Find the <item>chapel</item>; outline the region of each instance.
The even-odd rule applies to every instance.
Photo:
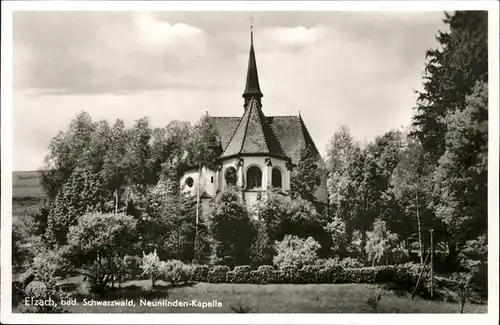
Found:
[[[209,201],[219,193],[231,188],[235,189],[240,194],[240,198],[249,209],[257,201],[265,198],[270,188],[278,191],[284,200],[290,199],[289,193],[291,176],[301,157],[301,151],[306,148],[311,152],[321,170],[321,174],[316,183],[317,187],[315,196],[318,203],[327,204],[326,173],[323,168],[324,163],[300,113],[295,116],[265,116],[263,109],[262,100],[263,94],[260,88],[253,39],[253,30],[251,36],[250,49],[245,89],[242,96],[244,100],[243,116],[227,117],[209,116],[210,122],[218,134],[220,146],[220,154],[217,163],[217,168],[213,170],[203,167],[199,175],[199,168],[188,169],[181,178],[181,187],[195,196],[200,195],[202,206],[202,211],[207,211]]]

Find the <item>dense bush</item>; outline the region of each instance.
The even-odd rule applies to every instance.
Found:
[[[228,267],[224,265],[217,265],[212,268],[208,273],[208,277],[207,278],[208,282],[213,283],[222,283],[226,282],[226,274],[229,270],[229,267]]]
[[[270,228],[272,225],[269,221],[270,227],[265,220],[258,219],[260,220],[255,221],[255,239],[250,249],[250,258],[252,265],[257,266],[265,264],[272,263],[273,258],[275,251],[273,244],[274,241],[271,236],[274,234]]]
[[[34,257],[32,265],[32,269],[36,277],[36,280],[46,283],[53,281],[58,281],[60,277],[64,275],[68,267],[67,262],[63,257],[63,251],[58,249],[50,250],[46,250],[42,250]]]
[[[141,273],[151,279],[152,283],[153,288],[154,287],[156,282],[161,276],[161,268],[162,266],[156,250],[153,250],[155,251],[146,255],[143,251],[143,256],[141,265],[141,269],[144,271]]]
[[[186,267],[181,261],[177,260],[169,260],[169,261],[161,263],[160,269],[161,275],[164,281],[169,282],[174,286],[183,281],[187,281]]]
[[[25,288],[25,297],[39,301],[43,300],[44,304],[26,304],[22,303],[20,306],[20,313],[64,313],[68,310],[58,302],[64,299],[68,299],[69,295],[56,286],[55,281],[49,281],[48,283],[36,281],[38,282],[32,282]]]
[[[343,268],[359,268],[364,267],[364,264],[360,261],[358,259],[349,257],[345,258],[344,258],[334,257],[336,258],[322,259],[317,260],[315,264],[322,267],[326,267],[339,266]]]
[[[122,262],[123,263],[124,273],[124,279],[122,280],[134,280],[139,278],[142,272],[141,269],[141,263],[142,259],[138,256],[130,255],[125,255]]]
[[[319,243],[311,237],[305,239],[292,235],[286,235],[283,240],[275,244],[277,255],[273,257],[273,262],[277,267],[294,266],[299,269],[304,265],[313,264],[317,257],[317,252],[320,247]]]
[[[183,264],[182,269],[183,267],[183,276],[182,281],[185,283],[187,283],[193,279],[195,268],[195,266],[191,264]]]
[[[60,279],[60,275],[65,274],[65,261],[61,256],[61,250],[42,250],[34,257],[32,268],[34,273],[27,272],[27,276],[21,283],[24,288],[24,297],[46,301],[52,300],[54,303],[39,305],[21,304],[21,312],[26,313],[61,313],[66,312],[65,308],[59,305],[60,299],[67,299],[69,296],[61,290],[57,283]]]

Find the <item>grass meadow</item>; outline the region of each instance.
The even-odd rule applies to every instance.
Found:
[[[375,290],[382,290],[382,296],[376,312],[381,313],[459,313],[460,309],[459,303],[423,300],[416,298],[412,301],[408,294],[398,294],[393,291],[383,290],[379,285],[359,284],[310,284],[306,285],[288,284],[271,284],[265,285],[243,284],[226,284],[192,283],[182,286],[169,288],[169,284],[159,280],[156,287],[151,289],[151,280],[142,280],[130,281],[123,284],[121,289],[109,292],[103,297],[97,298],[88,293],[81,277],[74,277],[64,283],[63,288],[76,300],[78,305],[68,307],[70,313],[371,313],[375,312],[366,301],[367,297]],[[190,303],[194,300],[201,302],[210,302],[216,300],[223,305],[219,308],[201,308],[194,306],[187,307],[159,306],[154,305],[164,300],[172,302],[177,301]],[[108,301],[129,299],[134,301],[136,307],[122,306],[115,307],[105,306],[84,306],[84,299],[99,301]],[[487,305],[466,304],[464,313],[487,313]],[[146,301],[151,305],[141,305],[141,300]],[[19,311],[17,306],[13,312]]]

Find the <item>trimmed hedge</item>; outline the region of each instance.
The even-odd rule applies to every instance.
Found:
[[[226,282],[226,275],[229,271],[230,270],[228,266],[223,266],[217,265],[212,268],[208,273],[208,282],[213,283],[222,283]]]
[[[276,284],[303,284],[326,283],[384,283],[393,289],[413,292],[421,271],[421,265],[413,263],[395,265],[355,268],[344,268],[337,264],[329,263],[320,265],[307,265],[299,269],[294,266],[287,266],[277,269],[270,265],[262,265],[256,270],[252,270],[249,265],[238,266],[231,270],[226,266],[214,266],[210,269],[204,265],[194,266],[189,278],[195,282],[223,283]],[[430,296],[430,279],[427,271],[420,281],[416,293],[421,296],[426,297]],[[434,288],[452,290],[455,281],[445,278],[435,277]],[[476,291],[470,298],[471,301],[485,301]],[[439,295],[435,289],[435,296]]]
[[[305,265],[299,271],[300,279],[300,283],[320,283],[320,282],[322,271],[320,267],[315,265]]]
[[[259,267],[257,271],[252,271],[251,270],[253,283],[261,284],[276,283],[278,276],[277,272],[273,266],[269,265],[263,265]]]
[[[301,279],[300,275],[299,270],[297,267],[293,266],[285,266],[281,268],[280,269],[277,275],[277,282],[280,283],[287,283],[296,284],[301,283]]]
[[[247,265],[242,265],[244,266],[236,266],[232,272],[234,273],[230,282],[228,278],[228,283],[247,283],[251,282],[250,271],[251,273],[251,267]]]
[[[232,283],[269,284],[301,284],[324,283],[370,283],[393,282],[398,283],[398,287],[410,289],[415,285],[420,271],[419,267],[412,264],[355,268],[342,268],[340,265],[328,264],[323,266],[315,265],[307,265],[299,269],[294,266],[287,266],[277,269],[269,265],[260,266],[257,270],[252,270],[249,265],[238,266],[231,270],[226,266],[214,266],[210,269],[206,266],[195,266],[192,275],[192,280],[199,282],[220,283]],[[419,287],[426,287],[425,276]]]
[[[205,265],[195,265],[194,268],[192,275],[192,279],[193,281],[202,282],[208,282],[208,279],[209,267]]]

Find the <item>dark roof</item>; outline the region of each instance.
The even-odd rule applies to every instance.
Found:
[[[269,116],[264,118],[275,139],[278,143],[285,156],[289,157],[294,165],[300,161],[300,151],[307,147],[311,148],[314,155],[320,158],[320,155],[301,117],[299,116]],[[219,134],[219,139],[224,153],[225,152],[232,137],[242,118],[238,117],[211,117],[212,124]]]
[[[243,154],[268,154],[274,156],[287,157],[283,151],[271,128],[270,128],[264,115],[261,110],[261,106],[257,99],[252,97],[249,102],[242,117],[239,122],[221,157],[228,157]]]

